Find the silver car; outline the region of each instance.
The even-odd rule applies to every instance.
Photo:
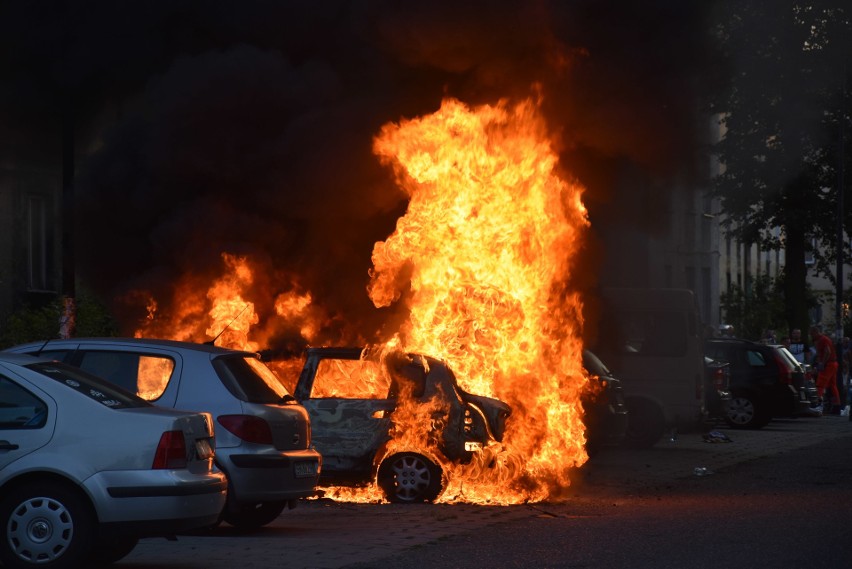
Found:
[[[305,409],[296,402],[256,353],[232,350],[210,345],[164,340],[125,338],[81,338],[25,344],[10,348],[12,352],[38,354],[74,365],[106,379],[160,406],[211,413],[216,423],[216,463],[229,480],[228,503],[223,513],[223,520],[243,530],[264,526],[277,518],[286,507],[294,507],[298,499],[315,495],[321,463],[320,454],[311,447],[310,419]]]
[[[165,536],[215,525],[226,502],[227,480],[213,464],[213,426],[210,414],[161,409],[82,370],[46,359],[14,354],[0,354],[0,547],[0,563],[8,569],[39,567],[73,568],[112,563],[130,553],[140,537]]]

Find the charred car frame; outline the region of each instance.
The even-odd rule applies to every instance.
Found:
[[[428,356],[395,352],[388,354],[367,348],[307,348],[304,364],[294,391],[295,398],[307,409],[311,419],[314,446],[323,457],[321,485],[366,486],[376,483],[389,501],[401,503],[430,502],[437,499],[445,486],[446,473],[441,463],[466,463],[482,447],[502,440],[511,407],[497,399],[470,394],[460,388],[452,371],[444,362]],[[416,427],[400,419],[411,409],[419,409]],[[401,430],[405,428],[408,442],[399,445]]]

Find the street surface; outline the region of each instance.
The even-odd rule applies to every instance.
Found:
[[[563,502],[514,506],[346,504],[322,500],[305,501],[260,531],[241,535],[224,525],[204,535],[179,537],[177,541],[146,539],[116,567],[123,569],[317,568],[383,569],[514,567],[558,568],[579,567],[610,568],[644,567],[665,568],[850,568],[852,559],[852,424],[847,417],[828,416],[774,421],[760,431],[738,431],[716,426],[733,441],[729,443],[705,443],[700,432],[683,433],[648,450],[606,449],[576,473],[569,497]]]

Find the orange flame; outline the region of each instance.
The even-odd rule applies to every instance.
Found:
[[[514,407],[502,448],[484,452],[480,462],[493,474],[495,464],[501,465],[499,475],[486,475],[476,467],[455,468],[444,499],[508,503],[551,498],[569,485],[568,470],[587,461],[580,394],[587,381],[582,370],[582,303],[566,285],[587,221],[579,184],[562,179],[557,170],[557,156],[536,103],[528,100],[511,107],[505,102],[472,109],[449,98],[435,114],[384,126],[374,143],[374,151],[395,170],[397,181],[411,197],[407,213],[398,222],[395,233],[374,247],[369,295],[378,308],[403,300],[411,313],[397,340],[403,349],[447,360],[465,391],[500,398]],[[399,275],[410,274],[409,291],[403,299]]]
[[[513,106],[506,102],[471,108],[448,98],[435,114],[384,126],[374,141],[374,152],[395,171],[397,182],[411,196],[408,209],[387,241],[375,243],[368,295],[378,308],[401,303],[410,316],[385,349],[420,353],[445,360],[466,392],[502,399],[514,408],[502,443],[480,448],[469,465],[443,464],[449,483],[440,501],[505,504],[558,498],[570,484],[569,472],[587,460],[580,396],[588,381],[582,369],[582,302],[568,282],[588,221],[581,199],[583,188],[559,172],[557,155],[537,102],[529,99]],[[259,321],[251,293],[255,286],[250,259],[223,253],[226,271],[211,287],[188,276],[176,288],[173,314],[166,317],[157,313],[157,302],[148,300],[149,317],[136,335],[198,341],[201,333],[227,347],[256,350],[266,346],[263,331],[252,329]],[[439,411],[428,405],[408,405],[403,397],[394,413],[394,437],[388,450],[437,451],[422,447]],[[304,340],[313,344],[326,320],[322,308],[314,305],[310,293],[296,290],[275,297],[274,314],[297,325]],[[340,500],[383,501],[377,489],[328,488],[326,495]],[[360,381],[382,391],[388,378],[359,366],[337,370],[341,378],[361,373]],[[283,383],[291,390],[301,362],[271,362]]]

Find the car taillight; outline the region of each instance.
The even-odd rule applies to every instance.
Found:
[[[165,432],[162,435],[157,448],[152,466],[152,469],[174,469],[185,468],[187,465],[187,450],[183,432],[178,430]]]
[[[272,433],[269,425],[264,419],[249,415],[222,415],[216,418],[220,425],[233,434],[243,440],[248,442],[260,444],[273,444]]]
[[[713,376],[713,383],[717,391],[723,390],[725,386],[725,369],[720,367],[715,370]]]

